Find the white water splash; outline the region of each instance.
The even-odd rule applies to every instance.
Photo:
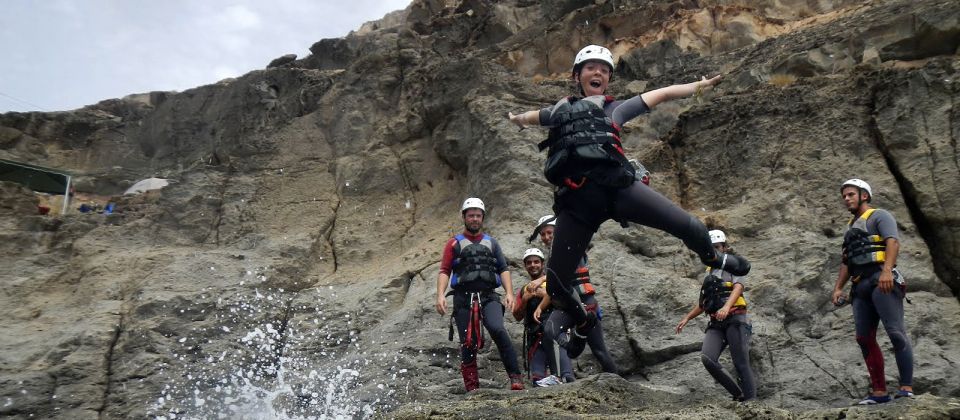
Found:
[[[285,420],[370,418],[392,394],[399,379],[395,373],[388,381],[381,379],[373,383],[363,383],[363,369],[383,369],[387,355],[363,352],[350,314],[337,314],[338,324],[328,321],[323,310],[323,302],[318,300],[298,321],[270,319],[264,314],[287,314],[291,298],[280,289],[257,289],[235,296],[232,305],[229,297],[218,297],[218,309],[217,319],[222,321],[209,329],[222,336],[215,342],[210,339],[211,334],[189,334],[174,340],[179,347],[160,375],[166,384],[148,409],[147,414],[158,419],[280,419]],[[236,338],[232,340],[223,338],[224,333]],[[208,345],[212,354],[203,352]]]

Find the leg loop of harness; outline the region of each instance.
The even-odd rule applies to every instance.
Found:
[[[482,319],[481,310],[481,298],[479,293],[470,293],[470,315],[464,343],[465,348],[476,350],[482,349],[484,345],[481,324]]]

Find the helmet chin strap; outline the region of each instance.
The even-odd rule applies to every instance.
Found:
[[[862,196],[864,190],[862,188],[858,187],[857,188],[857,204],[855,209],[849,211],[855,216],[859,213],[862,206],[863,201]]]

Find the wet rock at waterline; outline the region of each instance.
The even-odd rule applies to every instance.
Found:
[[[958,416],[960,329],[955,231],[960,173],[956,144],[958,120],[957,2],[948,1],[819,2],[817,10],[767,1],[763,7],[682,3],[569,2],[548,7],[525,1],[448,3],[421,0],[340,40],[320,40],[311,49],[313,55],[194,90],[127,96],[69,112],[0,114],[0,157],[70,171],[78,191],[114,201],[117,211],[52,217],[32,214],[30,194],[4,184],[0,217],[0,319],[0,415],[15,418],[157,418],[526,417],[543,413],[565,417],[765,417],[794,418],[872,416],[942,418]],[[574,92],[566,79],[570,60],[581,44],[607,44],[622,61],[611,88],[615,96],[723,72],[724,84],[699,98],[674,101],[624,127],[624,147],[653,171],[653,187],[729,236],[737,250],[753,261],[747,292],[754,332],[751,360],[758,378],[759,402],[736,406],[709,378],[698,359],[703,318],[677,336],[672,329],[697,298],[702,267],[678,240],[651,229],[605,224],[594,238],[590,269],[599,289],[605,337],[626,379],[600,373],[589,351],[576,362],[577,384],[511,393],[496,350],[480,352],[481,391],[464,395],[456,345],[447,340],[448,320],[433,309],[441,244],[460,229],[458,205],[467,194],[482,197],[489,207],[487,227],[505,249],[517,287],[525,281],[519,260],[534,220],[550,211],[552,192],[542,177],[541,129],[518,130],[502,117],[508,111],[536,109]],[[902,236],[900,267],[911,285],[905,320],[915,348],[917,399],[875,409],[845,407],[866,393],[867,377],[854,337],[849,307],[834,308],[828,301],[839,263],[838,246],[848,217],[838,198],[839,182],[857,175],[873,184],[877,205],[896,214]],[[177,181],[160,190],[131,197],[121,193],[149,176]],[[897,373],[886,338],[882,338],[891,389]],[[520,324],[507,322],[519,349]]]

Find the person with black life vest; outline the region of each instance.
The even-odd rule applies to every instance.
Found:
[[[508,375],[513,390],[523,390],[522,376],[511,340],[504,326],[505,307],[513,308],[513,289],[506,261],[498,242],[482,231],[485,214],[485,204],[478,198],[469,198],[464,201],[461,210],[465,231],[448,240],[444,247],[437,283],[436,310],[442,315],[447,313],[446,290],[449,284],[453,298],[453,320],[456,324],[461,346],[461,371],[465,387],[468,392],[479,388],[479,377],[476,358],[478,350],[485,346],[480,324],[485,327],[496,344]],[[502,302],[495,290],[502,285],[505,295]]]
[[[547,268],[548,290],[556,308],[551,317],[562,311],[569,315],[573,323],[570,333],[556,337],[558,343],[566,348],[571,357],[576,357],[583,348],[583,341],[597,322],[596,314],[585,309],[576,290],[576,268],[591,238],[605,220],[613,219],[625,226],[629,221],[661,230],[681,239],[707,266],[720,267],[721,261],[726,261],[726,271],[743,276],[749,271],[749,263],[741,257],[717,253],[712,246],[705,225],[646,184],[646,179],[625,156],[619,136],[622,125],[634,117],[648,112],[662,102],[698,94],[720,82],[720,76],[685,84],[674,85],[650,91],[626,100],[618,100],[604,95],[614,69],[613,55],[607,48],[591,45],[579,51],[573,63],[572,78],[578,85],[581,96],[564,98],[553,106],[516,115],[508,113],[509,120],[522,128],[529,125],[550,127],[548,138],[538,146],[548,151],[543,175],[555,186],[554,205],[557,222],[552,249]]]
[[[541,301],[547,297],[545,277],[543,270],[545,259],[543,252],[538,247],[525,250],[522,260],[525,268],[531,280],[518,291],[513,312],[515,319],[524,321],[524,355],[526,362],[530,381],[537,386],[548,386],[575,381],[570,360],[567,356],[553,341],[543,337],[543,331],[541,322],[534,318],[534,312],[539,306]]]
[[[602,318],[602,311],[596,298],[596,289],[591,282],[587,256],[585,252],[580,259],[576,268],[575,288],[579,298],[587,311],[596,314],[598,324],[586,334],[585,340],[577,341],[567,346],[568,349],[577,344],[584,343],[589,346],[604,372],[620,374],[618,368],[605,344],[601,322]],[[562,312],[550,313],[548,317],[535,312],[535,317],[538,321],[543,320],[546,337],[562,337],[568,333],[565,329],[572,325],[572,319],[569,314]],[[541,242],[549,249],[552,244],[554,231],[556,227],[556,218],[552,215],[547,215],[540,218],[533,234],[529,239],[531,240],[539,235]],[[539,304],[545,307],[553,301],[548,296]],[[573,352],[579,355],[582,350]]]
[[[710,317],[701,349],[701,361],[713,378],[727,390],[736,401],[748,401],[756,398],[756,390],[754,378],[749,359],[749,347],[750,327],[747,317],[747,305],[743,294],[744,288],[743,277],[734,275],[726,270],[722,262],[720,268],[707,268],[707,274],[702,284],[699,298],[691,310],[683,317],[675,328],[675,333],[680,334],[689,321],[706,312]],[[724,232],[720,230],[711,230],[709,234],[712,242],[718,253],[733,255]],[[733,379],[725,370],[719,362],[720,354],[728,345],[730,349],[730,353],[739,381]]]
[[[833,304],[842,305],[844,286],[849,279],[852,283],[850,297],[855,325],[856,340],[861,350],[870,377],[871,391],[859,404],[868,405],[890,402],[891,398],[887,391],[884,370],[884,358],[876,337],[878,325],[881,321],[893,347],[899,374],[899,388],[893,398],[912,398],[913,354],[912,345],[905,328],[903,301],[905,297],[905,283],[896,266],[899,251],[898,230],[896,222],[892,214],[885,210],[872,208],[870,204],[873,194],[870,185],[861,179],[849,179],[841,185],[841,195],[847,209],[853,216],[848,224],[848,229],[844,236],[842,248],[842,260],[832,297]]]

